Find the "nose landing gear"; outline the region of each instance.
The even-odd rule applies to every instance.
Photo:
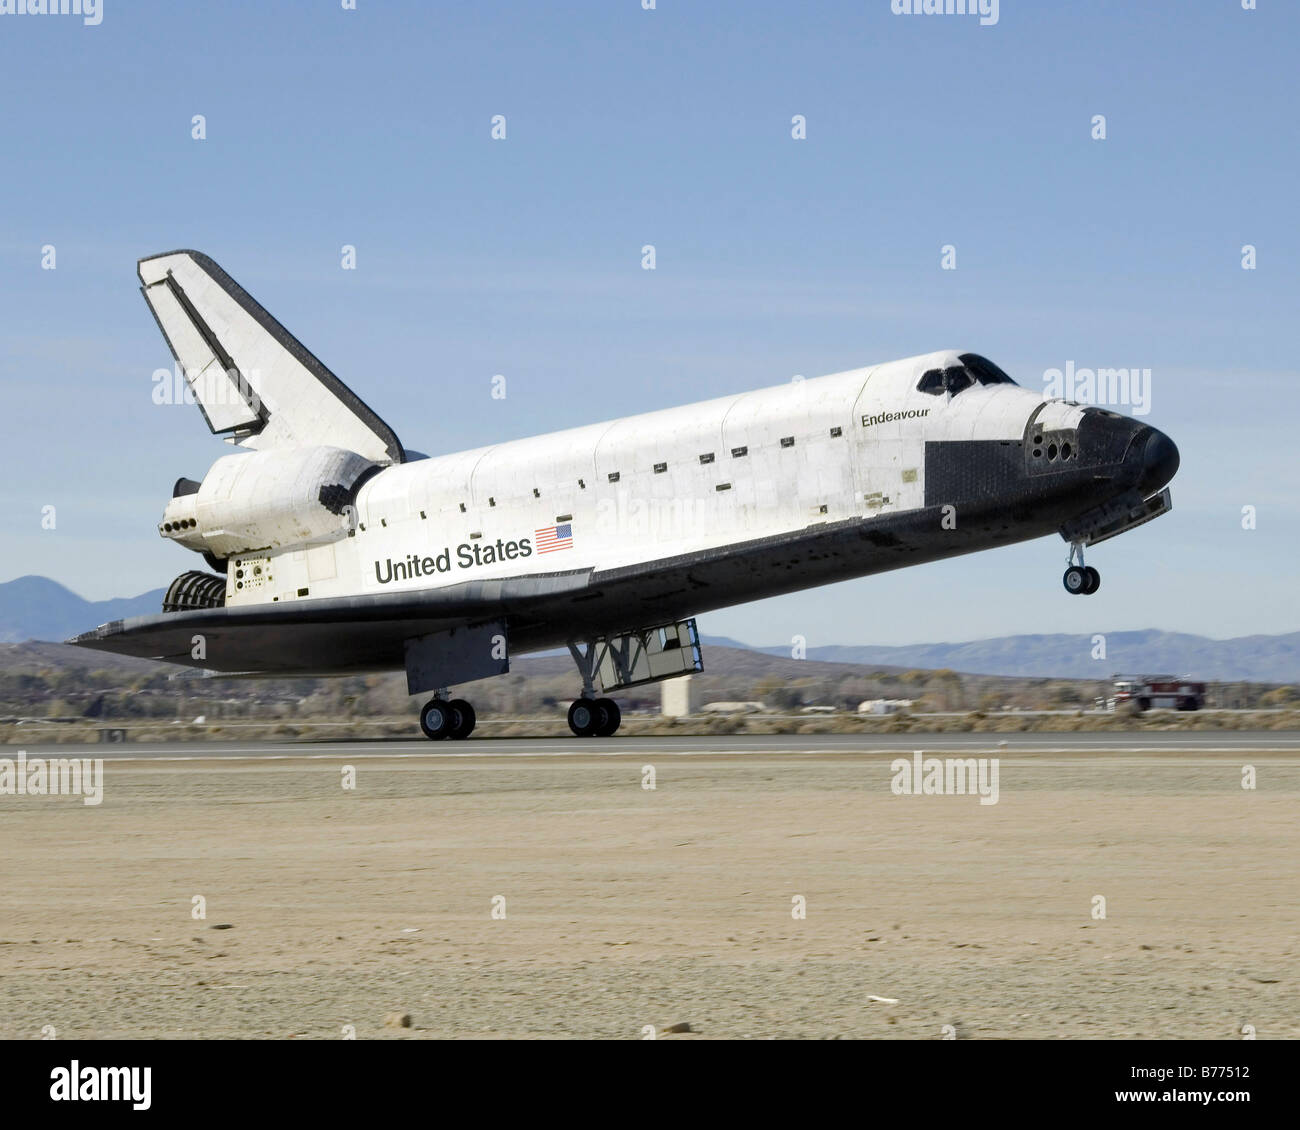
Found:
[[[1067,592],[1073,595],[1091,595],[1100,588],[1100,576],[1097,570],[1084,564],[1082,543],[1072,543],[1068,560],[1069,564],[1063,576],[1063,584]]]

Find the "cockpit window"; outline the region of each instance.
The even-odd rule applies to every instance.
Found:
[[[932,369],[923,374],[917,386],[917,390],[933,395],[940,395],[946,392],[955,395],[974,384],[974,379],[968,371],[959,366],[942,369]]]
[[[975,383],[971,374],[962,367],[952,367],[944,370],[944,377],[947,391],[954,395],[969,387]]]
[[[934,395],[938,395],[944,392],[945,388],[942,371],[938,369],[932,369],[923,374],[917,386],[917,390],[923,392]]]
[[[942,369],[932,369],[925,372],[916,386],[918,391],[938,396],[947,393],[954,396],[977,382],[981,385],[1008,384],[1015,383],[1006,373],[982,356],[968,353],[960,356],[961,366],[954,366]]]
[[[990,361],[979,355],[969,353],[960,356],[960,360],[970,373],[983,385],[988,385],[1005,383],[1010,384],[1016,383],[1007,374]]]

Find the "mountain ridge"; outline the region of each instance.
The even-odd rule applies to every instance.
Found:
[[[1012,635],[968,641],[924,643],[909,645],[826,645],[806,648],[806,658],[840,664],[925,669],[947,668],[964,673],[1024,677],[1104,679],[1118,672],[1143,674],[1166,673],[1216,681],[1300,682],[1300,632],[1271,635],[1259,634],[1218,640],[1189,633],[1147,628],[1103,633],[1104,655],[1094,659],[1098,646],[1092,634],[1048,633]],[[19,643],[31,640],[59,642],[109,621],[160,612],[164,588],[137,595],[90,602],[49,577],[27,575],[0,584],[0,643]],[[755,646],[726,637],[703,636],[703,645],[729,647],[790,658],[790,646]]]
[[[1219,640],[1190,633],[1142,629],[1089,634],[1023,634],[970,641],[881,646],[826,645],[806,648],[807,658],[831,662],[899,666],[921,669],[947,668],[964,673],[1033,677],[1103,679],[1117,673],[1186,675],[1199,679],[1217,681],[1300,682],[1300,632],[1271,635],[1252,635]],[[767,654],[790,655],[791,647],[756,647]],[[744,647],[749,645],[719,637],[716,644]]]
[[[58,642],[112,620],[160,612],[165,589],[156,589],[134,597],[121,597],[89,602],[53,579],[37,575],[25,575],[0,584],[0,642],[13,643],[35,640]]]

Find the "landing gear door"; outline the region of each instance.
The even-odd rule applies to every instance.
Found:
[[[703,665],[695,621],[691,619],[607,639],[600,648],[596,674],[603,689],[607,692],[613,689],[650,683],[703,670]]]
[[[502,620],[472,625],[466,625],[405,640],[405,664],[409,693],[413,695],[508,672],[509,666],[506,625]]]

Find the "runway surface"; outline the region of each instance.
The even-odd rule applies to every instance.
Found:
[[[327,741],[239,741],[23,745],[30,756],[102,758],[106,760],[345,758],[567,757],[668,755],[687,756],[766,754],[880,755],[918,750],[994,756],[1026,752],[1072,754],[1106,754],[1223,753],[1253,751],[1300,751],[1300,731],[1172,731],[1136,733],[1059,732],[888,734],[724,735],[695,737],[617,737],[609,739],[545,738],[509,738],[435,742],[425,740]],[[0,747],[0,757],[13,756],[18,746]]]
[[[814,735],[750,737],[185,744],[29,747],[27,757],[105,757],[100,805],[77,796],[0,795],[0,1038],[76,1037],[258,1038],[638,1038],[686,1023],[692,1032],[667,1038],[1140,1038],[1297,1039],[1300,1035],[1300,741],[1295,732],[1293,733]],[[972,795],[897,794],[890,761],[915,749],[1000,762],[997,803]]]

